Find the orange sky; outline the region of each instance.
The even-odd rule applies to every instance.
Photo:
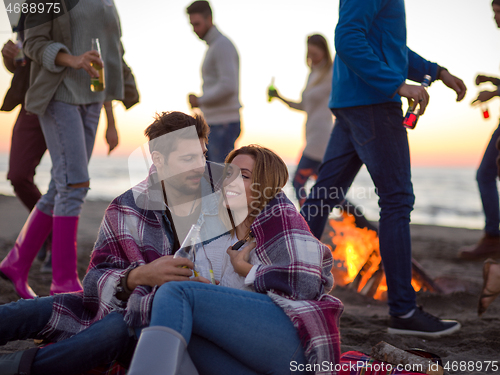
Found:
[[[439,63],[464,80],[468,87],[468,94],[462,103],[455,103],[455,94],[438,82],[429,87],[430,105],[415,129],[408,131],[413,165],[477,166],[492,132],[498,124],[498,97],[489,105],[491,117],[488,121],[482,120],[480,111],[469,106],[479,90],[472,84],[478,71],[500,76],[500,34],[493,21],[490,0],[478,0],[458,3],[452,0],[406,1],[407,15],[408,45],[423,56]],[[240,53],[242,118],[244,131],[237,144],[259,143],[275,150],[289,163],[295,163],[303,146],[303,114],[289,109],[276,100],[268,104],[266,98],[266,88],[273,76],[282,95],[297,101],[307,79],[308,69],[305,63],[305,39],[307,35],[318,32],[326,36],[333,51],[334,30],[338,15],[338,0],[315,0],[314,6],[302,1],[273,0],[272,5],[266,0],[245,1],[211,0],[215,24],[233,40]],[[141,102],[126,113],[119,103],[115,108],[121,143],[115,154],[126,155],[145,141],[142,132],[151,122],[155,112],[171,110],[190,112],[186,98],[190,92],[201,93],[200,67],[207,46],[193,34],[185,14],[185,6],[190,2],[183,0],[146,0],[157,9],[152,14],[151,7],[137,7],[132,0],[121,0],[117,5],[121,20],[126,60],[133,70],[141,93]],[[17,109],[12,113],[0,113],[0,152],[8,152],[12,128],[17,114]],[[97,137],[95,153],[107,154],[103,133],[105,124],[101,123]],[[0,69],[0,96],[7,90],[11,77],[2,65]],[[0,21],[0,44],[11,38],[10,33],[2,32],[8,26],[5,15]],[[245,9],[245,17],[234,17],[235,6]],[[453,18],[445,17],[449,9],[453,9]]]

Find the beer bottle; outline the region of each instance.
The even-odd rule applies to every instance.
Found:
[[[104,67],[99,66],[97,63],[92,62],[91,65],[94,69],[98,71],[99,75],[99,78],[91,77],[91,83],[90,87],[93,92],[97,92],[104,91],[105,87],[105,76]],[[92,38],[92,50],[94,50],[98,52],[100,57],[102,57],[101,52],[100,46],[98,38]]]
[[[415,102],[413,99],[410,99],[409,106],[403,121],[403,126],[409,129],[415,129],[419,116],[420,108],[420,104]],[[430,83],[431,77],[425,74],[423,82],[421,84],[426,90]]]

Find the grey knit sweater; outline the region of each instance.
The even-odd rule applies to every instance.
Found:
[[[206,53],[202,67],[203,89],[203,94],[198,101],[201,109],[208,124],[211,125],[223,124],[240,120],[240,115],[239,110],[241,106],[239,100],[239,58],[238,53],[232,42],[225,36],[219,32],[216,26],[212,26],[209,30],[204,38],[209,47]]]
[[[71,27],[71,37],[72,45],[70,50],[62,43],[52,43],[45,49],[43,66],[51,72],[58,72],[66,69],[66,73],[54,96],[54,100],[76,105],[81,105],[124,98],[120,41],[121,31],[117,12],[112,0],[82,0],[69,12]],[[77,56],[91,50],[91,38],[99,38],[105,74],[105,90],[101,92],[92,92],[90,88],[90,77],[86,71],[82,69],[77,70],[55,65],[55,57],[59,51],[64,51],[73,55]]]

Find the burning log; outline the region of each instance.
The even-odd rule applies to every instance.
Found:
[[[377,233],[366,228],[359,228],[354,225],[354,216],[344,215],[343,220],[339,221],[334,219],[330,220],[323,234],[322,241],[332,250],[333,262],[332,272],[336,285],[343,286],[347,285],[361,294],[377,299],[385,300],[387,288],[385,279],[385,275],[379,249],[379,243]],[[423,268],[416,261],[412,259],[412,285],[416,291],[442,292],[441,288],[426,274]]]

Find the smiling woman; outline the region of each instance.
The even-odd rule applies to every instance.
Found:
[[[223,191],[226,207],[238,211],[241,205],[249,209],[249,214],[233,231],[203,245],[200,254],[210,263],[219,285],[192,282],[166,283],[159,288],[154,297],[150,327],[143,330],[129,371],[130,375],[152,373],[160,367],[165,374],[176,374],[183,365],[181,360],[187,347],[193,362],[199,372],[205,374],[233,373],[238,374],[270,373],[289,374],[291,361],[299,365],[324,363],[338,363],[340,351],[338,320],[343,308],[340,301],[327,293],[333,284],[331,251],[313,236],[304,220],[282,191],[288,179],[287,167],[280,157],[267,148],[251,145],[231,152],[226,159],[228,173]],[[238,240],[238,244],[244,243],[240,250],[235,250],[237,246],[225,247]],[[237,182],[240,175],[241,170],[242,182]]]

